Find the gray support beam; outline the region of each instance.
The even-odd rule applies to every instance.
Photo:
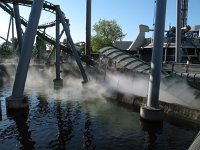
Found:
[[[168,62],[167,61],[167,56],[168,46],[165,47],[164,56],[164,63]]]
[[[14,17],[12,17],[12,49],[14,52],[14,44],[15,46],[14,41]]]
[[[146,107],[141,107],[141,111],[140,113],[141,117],[147,120],[157,121],[163,119],[163,110],[159,108],[159,102],[158,104],[159,98],[160,81],[161,75],[162,60],[163,52],[163,46],[164,32],[165,26],[166,6],[166,0],[157,0],[156,7],[156,12],[155,25],[154,36],[153,51],[151,65],[151,70],[149,83],[148,92],[147,104]]]
[[[60,47],[60,34],[59,36],[60,30],[60,21],[58,12],[56,12],[56,40],[55,44],[56,50],[56,62],[55,67],[56,65],[56,78],[54,80],[54,86],[55,88],[59,88],[63,86],[63,82],[61,78],[60,77],[60,50],[61,52]]]
[[[8,97],[7,100],[7,107],[12,109],[16,109],[20,108],[27,107],[27,104],[24,104],[24,98],[25,100],[24,93],[24,89],[27,75],[30,61],[32,53],[33,45],[37,31],[37,29],[41,13],[43,5],[44,0],[34,0],[32,6],[26,31],[24,37],[24,41],[22,46],[21,55],[18,65],[17,69],[11,97]]]
[[[69,25],[68,27],[65,21],[65,18],[64,18],[59,6],[58,4],[56,7],[56,11],[58,12],[60,20],[63,26],[63,28],[65,31],[65,33],[70,44],[71,48],[73,52],[73,54],[76,60],[77,64],[78,65],[83,78],[83,83],[87,82],[88,80],[87,76],[83,67],[81,63],[81,61],[77,51],[76,50],[75,46],[71,37],[69,29]]]
[[[8,30],[7,34],[6,43],[6,49],[8,49],[8,42],[9,38],[8,40],[9,37],[11,24],[12,22],[12,15],[10,18]]]
[[[180,63],[181,59],[181,0],[177,0],[176,3],[177,1],[176,6],[177,4],[176,20],[176,39],[175,54],[175,61],[176,63]]]
[[[55,46],[54,46],[47,58],[47,62],[50,62],[50,60],[52,56]],[[59,40],[60,40],[64,32],[64,30],[62,30],[59,36]]]
[[[69,19],[66,19],[66,23],[69,29],[69,34],[70,32],[70,26]],[[67,50],[70,46],[69,41],[67,36],[66,39],[67,37],[67,42],[66,44]]]
[[[86,40],[85,51],[85,55],[90,56],[91,54],[91,0],[85,0],[87,1],[86,8]]]
[[[20,15],[19,10],[19,6],[15,4],[13,5],[14,11],[15,20],[17,35],[19,47],[19,51],[21,54],[21,50],[23,42],[22,32],[21,23]]]
[[[55,42],[56,48],[56,79],[59,80],[60,80],[60,39],[59,41],[60,37],[59,39],[60,26],[60,22],[59,17],[57,12],[56,15],[56,44]]]
[[[166,5],[166,0],[157,0],[157,5],[156,10],[157,10],[156,14],[156,18],[154,36],[153,50],[151,66],[151,71],[149,85],[148,97],[147,106],[152,107],[158,108],[159,91],[160,87],[160,80],[162,64],[163,46],[164,31],[165,23]]]

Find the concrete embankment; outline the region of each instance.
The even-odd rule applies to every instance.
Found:
[[[200,127],[200,109],[195,109],[177,104],[164,102],[160,101],[160,105],[164,108],[164,110],[166,117],[175,120],[183,121],[189,124],[195,125],[199,127]],[[135,107],[138,112],[140,107],[141,106],[146,104],[146,98],[132,95],[129,95],[117,92],[113,92],[112,96],[107,98],[112,101],[115,102],[123,104],[129,107]]]

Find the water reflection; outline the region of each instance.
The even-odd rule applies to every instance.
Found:
[[[121,105],[114,104],[109,102],[96,99],[90,100],[80,100],[73,97],[74,96],[80,98],[76,94],[63,90],[64,94],[59,92],[52,93],[50,92],[46,95],[34,91],[28,95],[30,95],[30,110],[26,110],[22,112],[12,112],[7,114],[12,118],[10,119],[7,118],[4,104],[6,100],[2,99],[2,111],[3,119],[0,123],[0,149],[24,149],[28,150],[35,149],[43,150],[48,149],[56,149],[83,150],[108,149],[123,150],[132,149],[136,150],[147,149],[151,150],[156,149],[169,149],[171,150],[188,148],[197,133],[191,128],[187,128],[164,121],[164,129],[162,124],[149,124],[140,120],[139,114],[132,110],[126,108]],[[0,90],[0,95],[5,92]]]
[[[93,136],[91,132],[92,132],[91,128],[91,124],[92,124],[90,120],[90,115],[88,111],[85,113],[85,124],[83,132],[83,139],[84,139],[82,147],[83,150],[89,150],[90,148],[94,150],[96,149],[96,146],[92,143],[93,137]]]
[[[41,114],[42,113],[46,114],[49,113],[49,109],[47,99],[45,96],[39,95],[41,96],[38,96],[37,100],[38,98],[38,106],[37,104],[38,112]]]
[[[70,103],[68,101],[66,110],[64,109],[63,108],[63,104],[62,106],[61,101],[58,101],[56,104],[56,116],[57,120],[58,134],[57,139],[50,142],[49,144],[51,148],[62,149],[66,149],[67,144],[66,142],[71,140],[74,135],[72,134],[73,130],[72,115],[72,107]],[[66,112],[66,116],[65,114]]]
[[[1,99],[0,101],[0,122],[2,119],[2,110],[1,103]]]
[[[12,110],[7,110],[7,116],[15,121],[16,127],[18,132],[17,139],[20,143],[21,145],[20,149],[23,150],[33,150],[34,148],[35,143],[36,142],[32,141],[31,136],[31,131],[29,131],[29,127],[27,121],[29,112],[29,108],[24,108],[26,109],[21,109],[16,111]]]
[[[163,122],[149,122],[142,119],[140,121],[141,126],[143,130],[144,131],[148,133],[148,136],[146,140],[148,150],[154,150],[156,147],[157,134],[161,132],[163,127]]]

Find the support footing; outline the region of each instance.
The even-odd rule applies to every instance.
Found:
[[[54,89],[59,89],[63,88],[63,80],[61,79],[55,79],[53,80],[54,84]]]
[[[84,85],[85,84],[89,81],[87,80],[83,80],[81,83]]]
[[[26,96],[24,96],[20,98],[13,98],[10,96],[11,97],[7,97],[6,100],[6,108],[9,109],[22,109],[28,107],[28,97]]]
[[[156,108],[152,107],[142,106],[140,109],[140,117],[145,120],[155,122],[163,121],[164,117],[164,112],[163,108]]]

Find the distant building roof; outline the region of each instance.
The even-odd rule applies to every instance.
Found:
[[[119,49],[125,50],[128,49],[129,46],[131,45],[132,41],[116,41],[114,44],[115,47]]]
[[[200,30],[200,25],[194,25],[196,26],[191,26],[191,31],[195,31]]]

